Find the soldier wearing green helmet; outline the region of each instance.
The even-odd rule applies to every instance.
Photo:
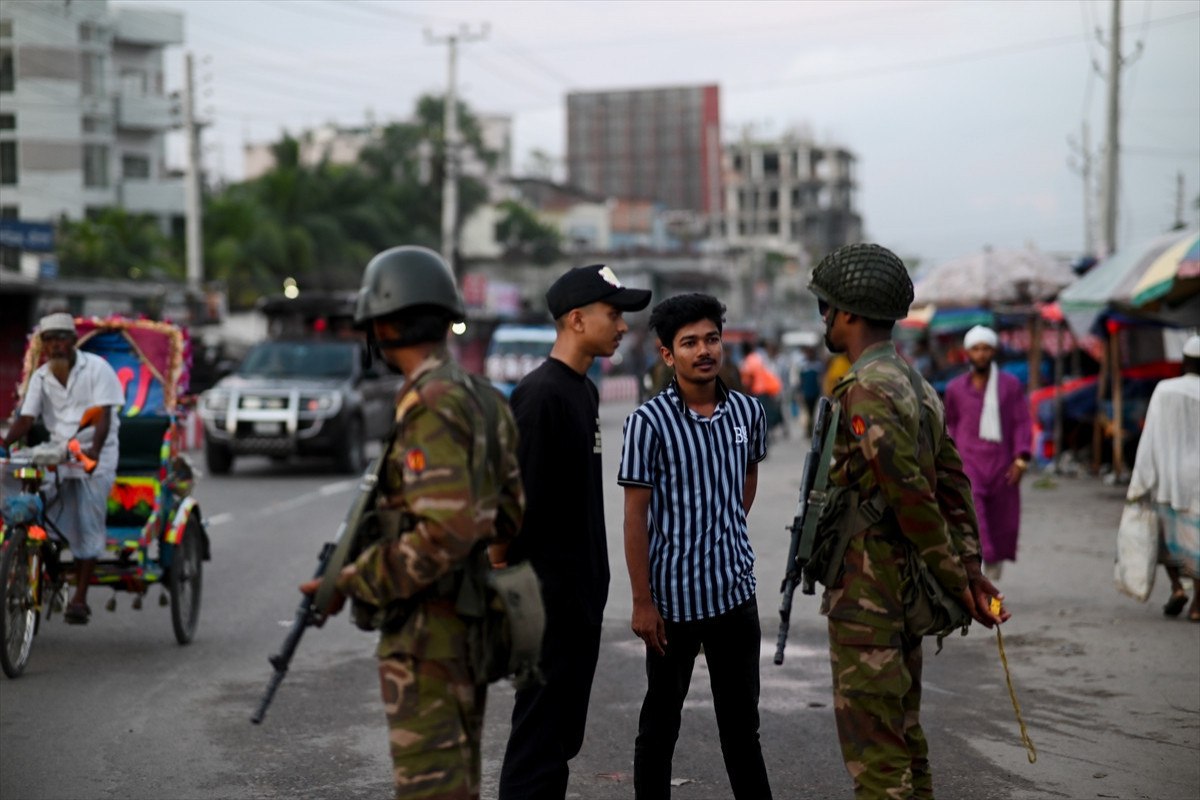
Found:
[[[926,741],[919,722],[923,634],[946,632],[923,623],[916,612],[916,587],[932,580],[957,608],[962,626],[973,618],[988,628],[1009,618],[1007,610],[992,611],[991,599],[1004,599],[981,571],[978,529],[970,487],[954,444],[947,434],[943,407],[935,391],[899,356],[891,339],[894,322],[905,317],[913,298],[912,281],[897,255],[876,244],[853,244],[831,252],[815,267],[809,288],[817,296],[830,351],[846,353],[853,367],[833,388],[833,401],[841,406],[829,476],[830,500],[820,521],[818,538],[837,545],[822,549],[828,559],[822,611],[828,618],[835,714],[842,753],[858,799],[933,798]]]
[[[446,341],[451,323],[465,318],[465,308],[449,268],[439,254],[419,246],[390,248],[374,257],[365,269],[356,308],[355,325],[366,328],[385,362],[407,378],[398,394],[393,433],[384,446],[385,460],[375,512],[383,536],[341,571],[328,613],[337,613],[347,596],[361,609],[403,609],[375,616],[380,633],[377,654],[397,798],[478,798],[480,794],[481,746],[487,678],[474,670],[468,648],[468,625],[455,606],[467,559],[480,557],[482,542],[508,543],[520,528],[525,504],[516,456],[516,427],[510,410],[495,391],[476,382],[450,357]],[[302,584],[302,591],[316,593],[320,580]]]

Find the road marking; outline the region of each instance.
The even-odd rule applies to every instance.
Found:
[[[311,501],[316,497],[327,497],[353,489],[357,486],[357,480],[343,480],[321,486],[314,492],[308,492],[277,502],[251,513],[248,518],[254,519],[297,508]],[[229,524],[234,521],[235,515],[231,512],[222,512],[206,518],[206,524],[211,527]]]

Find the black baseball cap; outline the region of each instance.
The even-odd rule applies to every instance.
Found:
[[[640,311],[650,303],[651,291],[624,287],[610,268],[601,264],[572,268],[553,283],[546,294],[547,306],[553,318],[557,319],[571,310],[600,301],[605,302],[622,311]]]

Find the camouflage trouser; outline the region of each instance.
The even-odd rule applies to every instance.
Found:
[[[478,800],[480,793],[481,745],[486,686],[476,687],[463,662],[448,660],[418,660],[404,655],[380,659],[379,670],[398,800]]]
[[[932,782],[927,755],[927,743],[919,722],[922,656],[920,638],[904,637],[900,647],[881,646],[881,630],[857,623],[829,620],[829,630],[835,716],[844,762],[853,779],[856,800],[900,800],[933,798]]]

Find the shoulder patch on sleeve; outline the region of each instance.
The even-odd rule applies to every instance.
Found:
[[[864,416],[856,414],[851,417],[849,423],[849,427],[852,434],[857,438],[862,438],[869,427],[869,422]]]
[[[426,467],[426,457],[422,449],[418,448],[411,448],[406,452],[405,459],[406,468],[413,473],[420,473],[424,471]]]

